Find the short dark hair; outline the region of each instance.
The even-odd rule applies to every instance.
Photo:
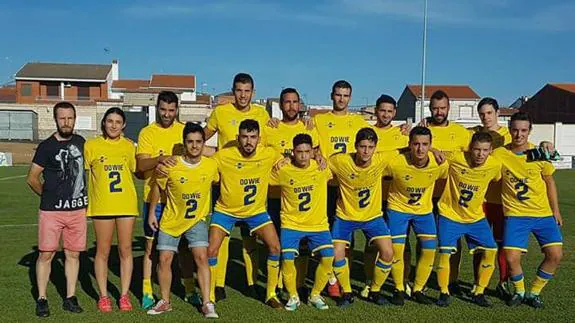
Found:
[[[280,94],[280,104],[283,103],[283,99],[284,95],[291,93],[297,94],[298,100],[300,100],[300,96],[297,90],[293,88],[286,88],[282,90]]]
[[[409,134],[409,142],[412,142],[416,135],[417,136],[429,136],[430,140],[431,143],[432,139],[432,134],[429,128],[420,126],[415,126],[417,127],[412,128]]]
[[[475,142],[479,142],[483,143],[487,142],[491,144],[493,143],[493,138],[489,133],[484,131],[480,131],[473,134],[470,144],[471,147]]]
[[[245,130],[248,132],[257,131],[259,134],[260,130],[259,124],[256,120],[250,119],[246,119],[242,121],[239,126],[239,131],[244,130]]]
[[[441,90],[437,90],[431,95],[430,100],[431,103],[431,100],[438,100],[447,99],[448,101],[450,100],[449,97],[445,91]]]
[[[381,104],[386,103],[392,104],[395,110],[397,107],[397,103],[395,99],[389,95],[383,94],[377,99],[375,109],[378,109]]]
[[[360,141],[364,140],[368,140],[374,142],[372,143],[377,144],[378,140],[378,137],[376,133],[373,128],[369,127],[367,127],[360,129],[357,133],[355,139],[355,145],[358,145]]]
[[[57,116],[57,111],[60,109],[72,109],[74,113],[74,117],[76,117],[76,111],[75,106],[71,103],[66,101],[63,101],[56,103],[53,108],[53,116],[55,121]]]
[[[333,95],[335,92],[336,88],[350,89],[350,94],[352,91],[352,87],[350,83],[348,81],[344,80],[339,80],[335,82],[332,87],[332,91],[331,94]]]
[[[183,132],[183,141],[185,145],[185,143],[187,135],[191,133],[200,133],[204,142],[205,142],[206,138],[205,137],[205,133],[202,126],[200,124],[192,122],[186,122]]]
[[[511,124],[515,121],[528,121],[529,123],[529,128],[531,131],[533,123],[531,118],[529,114],[526,112],[521,112],[521,111],[513,114],[510,118],[509,122],[509,126],[511,129]]]
[[[165,102],[163,103],[170,104],[175,103],[177,109],[178,108],[179,102],[178,96],[173,92],[171,91],[161,91],[158,95],[156,105],[158,109],[160,105],[160,102]]]
[[[114,113],[120,115],[122,119],[124,124],[126,123],[126,117],[125,113],[121,108],[117,107],[110,107],[105,113],[101,121],[101,130],[104,137],[108,137],[107,136],[105,129],[105,123],[107,116]]]
[[[479,101],[477,108],[478,113],[479,111],[483,105],[489,105],[493,106],[494,110],[497,112],[499,109],[499,105],[496,99],[489,97],[485,97]]]
[[[252,76],[246,73],[239,73],[235,75],[233,80],[232,89],[235,89],[235,85],[238,83],[247,84],[251,84],[253,90],[255,84],[254,83]]]
[[[292,141],[293,143],[293,147],[295,150],[295,147],[301,144],[308,144],[313,147],[312,140],[311,136],[309,134],[301,133],[295,136]]]

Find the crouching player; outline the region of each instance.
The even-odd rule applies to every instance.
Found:
[[[282,253],[282,273],[284,280],[284,284],[290,296],[289,301],[285,306],[286,310],[295,311],[300,304],[300,300],[297,291],[295,258],[299,253],[299,246],[302,239],[308,239],[312,254],[319,254],[320,260],[315,275],[315,281],[309,299],[310,304],[321,310],[328,309],[328,306],[320,295],[332,274],[334,253],[332,239],[329,229],[327,214],[327,184],[332,175],[328,168],[321,170],[317,163],[311,159],[313,155],[312,137],[307,134],[298,134],[293,139],[292,163],[272,172],[271,185],[279,185],[281,189],[281,231],[280,238]]]
[[[211,201],[211,184],[219,180],[217,164],[214,160],[202,156],[205,140],[205,136],[201,126],[193,123],[187,123],[183,131],[183,138],[186,154],[182,157],[177,157],[175,165],[166,169],[167,176],[156,178],[152,191],[150,213],[148,220],[150,227],[155,231],[159,230],[157,248],[160,252],[158,268],[158,277],[161,293],[161,299],[147,313],[152,315],[161,314],[172,310],[170,302],[170,291],[172,279],[172,273],[171,266],[174,254],[177,250],[181,237],[185,236],[197,267],[198,281],[201,291],[203,303],[202,312],[206,318],[218,318],[214,305],[210,300],[210,270],[207,257],[208,237],[208,228],[206,222],[206,218],[210,211]],[[166,191],[167,201],[160,224],[154,214],[161,190]]]
[[[553,177],[554,169],[553,165],[547,161],[529,161],[525,152],[534,146],[527,141],[532,128],[532,123],[528,113],[518,112],[511,116],[510,123],[511,143],[494,151],[493,155],[502,161],[502,196],[505,219],[504,238],[503,242],[510,273],[510,278],[515,288],[515,294],[506,303],[510,306],[517,306],[524,302],[535,308],[543,308],[543,302],[539,296],[542,289],[553,276],[562,258],[562,236],[559,228],[563,223],[559,208],[557,190]],[[523,253],[527,252],[529,233],[533,233],[540,245],[545,257],[538,269],[529,294],[525,294],[525,289],[521,258]]]
[[[472,301],[479,306],[487,307],[491,306],[485,297],[484,292],[494,271],[494,264],[497,253],[497,246],[484,212],[482,208],[482,204],[490,182],[498,182],[501,178],[501,163],[496,159],[490,156],[493,142],[492,136],[487,132],[478,132],[472,136],[469,152],[455,152],[446,156],[449,162],[448,176],[446,186],[438,204],[439,211],[438,228],[439,253],[439,264],[437,268],[438,281],[441,293],[436,305],[444,307],[450,305],[449,284],[451,254],[457,252],[457,241],[464,235],[471,253],[481,252],[482,256],[477,277],[473,291]]]

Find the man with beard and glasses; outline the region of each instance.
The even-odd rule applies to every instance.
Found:
[[[51,262],[59,246],[60,237],[62,237],[65,257],[66,287],[66,297],[63,303],[63,310],[75,313],[80,313],[84,310],[79,306],[75,293],[79,269],[79,258],[80,252],[85,250],[87,225],[86,218],[86,210],[88,199],[86,192],[82,150],[86,139],[73,133],[76,117],[75,106],[68,102],[58,102],[53,109],[53,114],[57,129],[55,133],[38,145],[27,179],[28,184],[34,192],[41,197],[38,225],[38,244],[39,254],[36,265],[36,279],[38,291],[38,298],[36,304],[36,315],[40,317],[46,317],[50,315],[47,299],[47,286],[51,270]]]

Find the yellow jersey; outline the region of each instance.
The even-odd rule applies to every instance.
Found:
[[[450,121],[447,126],[437,126],[430,123],[428,126],[432,134],[432,147],[438,150],[446,152],[459,151],[463,151],[467,150],[471,139],[471,135],[468,129],[452,121]]]
[[[278,185],[281,189],[281,209],[280,213],[281,221],[281,227],[298,231],[311,232],[325,231],[329,230],[327,215],[327,184],[332,175],[329,169],[320,170],[316,162],[312,160],[310,165],[306,168],[300,168],[291,164],[282,167],[278,170],[272,172],[270,185]]]
[[[114,216],[125,215],[136,216],[139,214],[137,202],[137,195],[134,184],[133,175],[136,169],[135,153],[136,149],[134,143],[129,139],[122,136],[117,140],[112,140],[106,139],[102,136],[87,140],[84,146],[84,166],[88,171],[88,197],[89,201],[87,211],[87,216]]]
[[[396,154],[393,152],[378,152],[373,155],[370,165],[364,168],[357,166],[354,160],[355,154],[337,154],[330,157],[329,162],[329,166],[333,173],[339,184],[340,195],[336,204],[336,215],[343,220],[351,221],[366,222],[382,215],[382,179],[384,171],[390,161]]]
[[[483,203],[485,195],[490,183],[501,179],[501,163],[494,157],[488,156],[484,164],[477,167],[470,167],[470,157],[468,153],[456,152],[448,157],[449,165],[447,183],[438,204],[440,214],[456,222],[463,223],[470,223],[478,221],[484,218]]]
[[[496,131],[487,131],[491,136],[493,140],[493,149],[495,149],[511,143],[511,136],[507,127],[502,126]],[[502,195],[500,182],[492,182],[489,186],[488,190],[485,197],[487,203],[502,205],[501,195]],[[477,126],[469,129],[472,133],[484,131],[482,126]]]
[[[218,136],[218,149],[221,149],[225,147],[234,147],[237,143],[237,138],[240,124],[243,120],[250,119],[256,120],[259,124],[260,132],[263,138],[264,133],[263,129],[270,118],[268,113],[263,106],[251,103],[248,111],[240,111],[232,103],[216,106],[207,120],[207,128],[212,131],[217,132]]]
[[[375,151],[381,152],[390,151],[396,150],[407,147],[409,143],[409,136],[402,134],[400,127],[393,126],[388,128],[381,128],[374,126],[372,126],[376,133],[378,137],[378,143]],[[383,201],[386,201],[388,196],[389,188],[391,184],[390,180],[384,178],[382,185],[382,197]]]
[[[175,121],[169,128],[163,128],[156,122],[152,123],[141,130],[139,134],[136,155],[142,154],[146,154],[153,158],[160,156],[182,155],[184,151],[183,138],[183,130],[185,125],[179,121]],[[152,184],[150,180],[154,173],[153,169],[144,173],[145,180],[143,197],[145,202],[149,202],[149,196]],[[163,193],[161,196],[160,202],[165,204],[166,198]]]
[[[160,223],[160,230],[172,236],[176,237],[180,236],[200,221],[204,221],[210,212],[211,206],[211,193],[212,183],[219,180],[217,164],[214,160],[203,156],[198,164],[191,164],[185,161],[183,157],[178,157],[176,165],[167,169],[167,176],[156,178],[155,182],[167,196],[167,200]]]
[[[314,124],[320,139],[320,149],[325,158],[337,153],[350,153],[355,152],[355,137],[358,131],[362,128],[371,126],[359,115],[349,113],[345,115],[336,115],[331,112],[316,115],[314,118]]]
[[[499,159],[502,163],[502,191],[503,209],[505,216],[547,217],[553,214],[547,194],[547,187],[542,176],[552,176],[556,168],[549,162],[545,161],[532,161],[528,162],[525,154],[518,155],[511,151],[509,145],[498,148],[493,152],[493,156]],[[530,144],[530,149],[534,146]]]
[[[388,208],[395,211],[418,215],[430,214],[433,210],[432,197],[436,180],[447,178],[448,163],[438,165],[432,153],[428,152],[429,162],[425,167],[419,168],[412,165],[410,158],[410,152],[400,154],[390,162],[384,175],[392,177],[392,182],[388,197]]]
[[[253,155],[248,157],[242,156],[238,147],[229,147],[218,151],[214,157],[218,164],[218,168],[221,178],[220,182],[221,188],[220,197],[216,203],[215,210],[228,215],[240,218],[250,217],[266,211],[266,206],[268,187],[270,174],[273,166],[283,156],[270,147],[258,147]]]

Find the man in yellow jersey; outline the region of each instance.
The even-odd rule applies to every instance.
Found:
[[[543,302],[540,297],[540,292],[549,280],[553,277],[562,257],[562,238],[560,227],[563,222],[560,212],[556,186],[553,178],[554,168],[549,161],[529,161],[525,152],[534,146],[529,143],[528,138],[532,128],[532,122],[528,114],[523,112],[518,112],[511,116],[509,129],[512,139],[511,143],[494,151],[493,155],[502,161],[502,196],[505,221],[503,244],[505,251],[510,273],[510,279],[515,288],[515,294],[506,303],[510,306],[517,306],[524,302],[535,308],[543,308]],[[540,245],[545,257],[538,269],[530,291],[526,294],[521,262],[522,254],[527,252],[529,233],[533,233]]]
[[[327,219],[326,201],[327,193],[327,183],[331,176],[329,169],[321,170],[316,162],[312,161],[313,151],[313,140],[309,134],[302,133],[297,135],[292,139],[293,155],[291,163],[273,172],[270,180],[272,185],[279,185],[281,190],[281,229],[282,271],[285,285],[290,297],[285,309],[293,312],[300,304],[296,281],[297,277],[296,266],[294,261],[299,254],[301,239],[309,239],[309,247],[313,253],[319,254],[320,259],[315,276],[315,282],[309,298],[310,305],[322,310],[329,308],[320,294],[332,274],[334,253],[332,240]]]
[[[232,90],[235,99],[234,103],[230,103],[217,106],[211,114],[204,129],[207,139],[211,138],[214,134],[218,134],[218,149],[222,149],[226,147],[236,147],[237,143],[238,127],[243,120],[250,119],[256,120],[262,128],[269,121],[269,115],[263,106],[251,103],[254,91],[254,80],[249,74],[243,73],[239,73],[233,78]],[[257,297],[255,286],[258,274],[258,264],[257,243],[254,237],[251,237],[247,228],[242,224],[240,227],[243,240],[243,247],[242,252],[245,265],[248,288],[247,293],[253,297]],[[220,250],[216,280],[216,299],[221,300],[226,298],[225,287],[226,273],[229,254],[229,237],[226,237]],[[220,193],[220,186],[214,186],[214,191],[213,198],[215,203]],[[263,130],[261,134],[262,139],[266,139]]]
[[[142,305],[143,309],[149,309],[155,304],[151,282],[152,268],[152,256],[155,238],[157,234],[149,227],[148,222],[149,209],[151,200],[150,195],[152,185],[151,178],[157,165],[174,166],[176,159],[173,155],[181,155],[183,151],[181,137],[184,126],[178,119],[178,98],[176,94],[170,91],[162,91],[158,96],[156,106],[156,121],[142,129],[139,134],[136,155],[137,171],[141,173],[145,179],[144,188],[143,222],[146,241],[143,262],[143,288]],[[156,218],[160,221],[166,198],[163,193],[155,209]],[[184,277],[190,277],[192,265],[185,261],[182,256],[179,262],[182,267]],[[191,293],[193,289],[193,278],[184,279],[186,293]]]
[[[348,107],[352,96],[352,87],[350,83],[344,80],[339,80],[334,83],[331,91],[332,111],[322,114],[318,114],[312,119],[319,136],[321,152],[326,159],[336,153],[351,153],[356,151],[352,141],[359,129],[370,125],[359,115],[349,113]],[[328,206],[328,218],[330,223],[334,221],[338,192],[338,188],[334,181],[329,183],[327,200]],[[328,291],[330,297],[340,297],[340,288],[335,277],[329,280]]]
[[[407,147],[408,143],[408,136],[404,134],[402,127],[393,126],[391,122],[394,120],[397,112],[397,105],[395,99],[388,95],[383,94],[377,99],[375,107],[376,124],[373,127],[378,137],[376,152],[392,151]],[[361,293],[362,297],[367,298],[369,294],[369,289],[372,279],[373,269],[377,256],[377,249],[372,246],[371,247],[366,243],[364,254],[364,267],[366,279],[366,284]],[[384,213],[384,219],[386,216],[385,212],[387,201],[387,197],[390,184],[390,180],[384,180],[382,188],[382,209]],[[409,261],[406,261],[405,276],[408,277],[410,266]],[[410,259],[410,254],[406,247],[405,259]]]
[[[468,152],[456,152],[446,155],[449,162],[448,176],[446,186],[438,204],[439,213],[438,228],[439,254],[439,264],[437,268],[437,275],[441,293],[436,305],[447,307],[451,301],[448,287],[449,285],[450,257],[458,248],[458,240],[465,236],[470,252],[475,253],[480,250],[481,257],[480,268],[476,279],[472,298],[472,302],[483,307],[490,307],[491,305],[486,298],[484,292],[494,271],[494,264],[497,251],[497,246],[482,207],[485,195],[491,182],[498,182],[501,178],[501,163],[491,155],[493,139],[488,132],[478,132],[473,135]]]
[[[299,116],[300,110],[300,96],[296,89],[292,88],[286,88],[281,91],[279,99],[282,113],[282,120],[278,122],[276,126],[266,125],[263,131],[265,134],[265,145],[273,148],[278,152],[285,156],[291,156],[293,147],[292,142],[293,138],[298,134],[302,133],[311,135],[312,141],[312,158],[321,158],[321,155],[316,154],[319,150],[318,134],[315,128],[308,129],[307,126]],[[295,262],[297,270],[297,287],[301,296],[306,300],[307,290],[304,286],[305,279],[308,271],[309,250],[307,247],[306,240],[302,239],[301,251]],[[280,233],[280,188],[276,186],[272,186],[268,193],[267,210],[273,222],[277,232]],[[282,281],[281,277],[279,283],[281,288]]]
[[[217,257],[219,249],[225,237],[229,235],[234,226],[238,222],[246,222],[251,234],[257,234],[267,246],[269,251],[267,263],[267,288],[266,303],[273,308],[284,308],[275,295],[279,275],[280,245],[278,237],[270,218],[266,211],[266,205],[269,177],[273,164],[284,157],[272,148],[266,147],[257,147],[260,140],[259,132],[260,132],[259,124],[256,120],[246,119],[240,123],[236,146],[224,148],[216,153],[214,157],[218,164],[218,168],[221,178],[221,192],[212,215],[210,227],[208,255],[212,277],[216,276],[216,266],[219,260]],[[211,286],[215,294],[216,279],[211,278]]]
[[[436,180],[447,178],[447,163],[438,164],[430,150],[432,143],[432,135],[430,129],[418,126],[412,129],[409,136],[409,151],[401,154],[390,162],[385,175],[392,178],[387,203],[387,211],[388,223],[392,237],[394,258],[392,268],[392,276],[395,282],[396,289],[391,302],[396,305],[403,305],[405,297],[404,270],[403,258],[406,238],[411,225],[420,243],[421,251],[417,264],[412,298],[416,301],[423,304],[432,304],[432,301],[423,294],[423,290],[431,273],[436,249],[436,226],[433,211],[432,195]]]
[[[340,195],[337,201],[337,209],[332,231],[335,253],[334,272],[342,286],[343,294],[338,301],[338,306],[344,307],[353,303],[353,298],[350,281],[350,274],[349,265],[346,258],[346,247],[350,247],[354,231],[362,230],[370,244],[375,245],[379,253],[379,257],[376,262],[373,275],[374,278],[370,288],[369,299],[379,305],[384,305],[388,303],[380,292],[382,286],[390,272],[393,253],[389,230],[382,216],[382,180],[384,171],[388,163],[397,153],[374,153],[379,138],[371,127],[360,129],[355,137],[355,153],[344,153],[333,155],[329,160],[329,165],[339,184]]]
[[[170,295],[172,276],[171,266],[174,253],[177,252],[181,237],[185,236],[194,258],[197,267],[198,281],[201,290],[203,303],[202,312],[206,318],[218,318],[214,304],[210,300],[210,272],[207,258],[208,236],[208,228],[205,220],[211,209],[211,191],[212,183],[219,180],[217,164],[214,160],[202,156],[203,147],[205,142],[205,136],[201,125],[188,122],[183,131],[184,156],[176,158],[175,165],[166,170],[167,176],[157,176],[151,192],[151,200],[148,220],[148,224],[154,232],[158,232],[158,241],[157,248],[160,252],[158,268],[158,277],[161,293],[161,299],[147,313],[153,315],[161,314],[172,310]],[[154,211],[160,197],[160,192],[164,192],[167,199],[161,221],[156,220]]]

